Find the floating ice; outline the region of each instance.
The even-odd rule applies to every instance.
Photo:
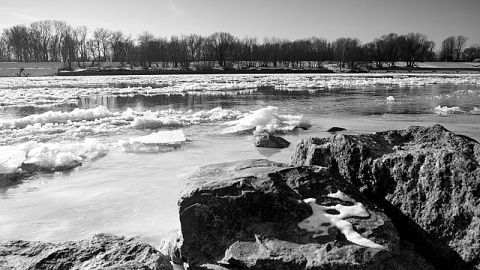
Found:
[[[326,196],[336,198],[340,200],[353,203],[352,207],[339,204],[332,206],[316,205],[316,200],[312,198],[306,199],[303,201],[312,207],[313,215],[297,224],[300,228],[315,233],[313,237],[326,236],[328,235],[328,228],[332,225],[336,227],[345,235],[346,239],[358,245],[373,248],[382,248],[384,247],[370,240],[365,238],[355,231],[352,224],[344,219],[351,217],[361,217],[365,218],[370,216],[366,209],[362,204],[357,202],[340,191]],[[336,215],[327,213],[327,210],[335,210],[340,213]]]
[[[14,173],[22,164],[24,160],[25,162],[26,156],[26,151],[12,146],[3,146],[1,147],[0,148],[0,174],[9,174]]]
[[[21,165],[34,165],[36,170],[47,171],[55,171],[69,169],[76,167],[87,161],[107,155],[107,147],[103,144],[94,139],[86,139],[83,143],[58,144],[50,143],[40,143],[32,141],[16,146],[0,147],[2,155],[0,159],[0,173],[12,173],[20,169]]]
[[[182,130],[175,130],[173,131],[162,131],[150,134],[146,136],[134,138],[130,138],[128,141],[122,140],[119,141],[118,144],[124,152],[129,152],[153,153],[171,151],[180,147],[187,141]]]
[[[102,105],[96,108],[83,110],[77,109],[71,112],[49,111],[45,113],[32,115],[22,118],[0,121],[0,144],[7,144],[11,145],[33,140],[40,141],[47,141],[52,139],[61,140],[70,140],[74,138],[84,139],[82,138],[101,135],[103,136],[121,133],[128,129],[152,129],[164,127],[180,127],[205,123],[210,123],[235,119],[244,114],[240,111],[234,110],[223,109],[219,107],[206,111],[200,111],[196,112],[190,111],[185,112],[173,110],[151,111],[142,112],[133,110],[129,108],[123,112],[111,112]]]
[[[240,111],[228,110],[219,107],[208,111],[201,111],[194,113],[191,111],[186,112],[178,111],[172,109],[153,112],[149,111],[146,112],[141,115],[137,113],[137,116],[134,116],[131,126],[138,129],[145,128],[174,127],[188,126],[189,125],[219,121],[232,120],[243,114]]]
[[[36,114],[21,118],[4,121],[0,121],[0,129],[7,129],[24,128],[30,125],[38,124],[53,123],[65,123],[77,121],[89,121],[113,116],[114,114],[109,111],[106,107],[102,106],[97,107],[92,109],[81,109],[77,108],[70,112],[50,111],[40,114]]]
[[[228,122],[223,124],[230,126],[222,130],[222,133],[239,133],[247,131],[254,130],[254,133],[266,133],[285,132],[289,132],[297,128],[305,128],[310,127],[310,123],[308,121],[304,120],[302,116],[280,115],[279,116],[277,107],[271,106],[254,111],[253,111],[245,115],[240,119]]]
[[[387,102],[391,102],[395,101],[395,98],[392,96],[388,96],[390,97],[387,97],[386,101],[387,99]]]
[[[476,74],[417,74],[413,73],[403,74],[399,73],[381,77],[377,74],[313,74],[249,75],[217,75],[167,76],[104,76],[66,77],[12,78],[3,78],[0,87],[0,107],[23,106],[52,106],[78,103],[80,97],[111,96],[125,96],[140,95],[149,96],[163,94],[188,92],[192,94],[199,92],[203,94],[210,92],[215,94],[249,90],[264,86],[272,87],[278,89],[296,90],[301,89],[324,89],[344,87],[387,86],[419,86],[437,84],[480,84],[480,76]]]
[[[437,114],[447,114],[460,113],[464,113],[464,111],[460,109],[460,108],[456,106],[455,107],[451,107],[445,106],[443,107],[439,105],[434,108],[434,112]]]

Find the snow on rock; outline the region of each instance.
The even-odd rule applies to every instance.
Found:
[[[348,221],[344,219],[351,217],[369,217],[370,215],[362,204],[355,201],[340,191],[326,196],[334,198],[347,202],[354,204],[349,206],[338,204],[331,206],[327,206],[316,204],[316,199],[311,198],[303,200],[312,207],[313,214],[309,217],[298,224],[299,228],[316,233],[314,237],[324,236],[328,235],[328,230],[331,225],[336,227],[345,235],[346,239],[358,245],[373,248],[382,248],[384,247],[370,240],[365,238],[355,231],[352,224]],[[333,210],[338,211],[338,214],[332,214],[328,213],[328,210]]]
[[[182,130],[174,130],[172,131],[161,131],[145,136],[134,138],[130,138],[128,141],[124,140],[120,140],[118,144],[124,152],[130,152],[153,153],[171,151],[179,148],[187,141]]]
[[[231,121],[223,124],[230,126],[222,130],[222,134],[233,133],[239,133],[254,130],[254,134],[283,132],[289,132],[297,128],[307,128],[311,126],[310,123],[301,116],[279,115],[277,107],[270,106],[249,113],[237,120]]]

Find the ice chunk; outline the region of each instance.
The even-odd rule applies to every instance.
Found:
[[[460,108],[456,106],[454,107],[450,107],[446,106],[442,107],[439,105],[434,108],[435,113],[440,114],[447,114],[460,113],[464,113],[464,111],[460,109]]]
[[[271,106],[254,111],[253,111],[238,120],[228,122],[223,125],[229,125],[230,127],[224,129],[221,133],[238,133],[253,130],[257,133],[264,133],[287,132],[291,131],[298,127],[309,127],[310,125],[302,116],[280,115],[279,116],[277,107]]]
[[[27,151],[26,160],[22,163],[34,165],[42,170],[48,171],[52,171],[70,169],[78,166],[87,161],[106,155],[108,151],[107,147],[103,144],[94,139],[87,139],[82,143],[63,144],[43,143],[39,143],[32,141],[19,146],[20,149]]]
[[[0,174],[7,174],[14,173],[22,164],[25,161],[26,157],[26,151],[18,148],[17,147],[7,146],[4,146],[0,147]]]
[[[118,145],[126,152],[153,153],[171,151],[180,147],[187,141],[182,130],[175,130],[173,131],[160,131],[146,136],[134,138],[131,138],[127,141],[123,140],[119,140]]]
[[[0,129],[26,128],[28,126],[37,124],[54,123],[68,123],[74,121],[81,121],[85,120],[89,121],[103,118],[108,117],[116,115],[112,113],[104,106],[100,106],[92,109],[81,109],[77,108],[70,112],[50,111],[40,114],[36,114],[21,118],[7,121],[0,121]]]
[[[396,99],[392,96],[388,96],[390,97],[387,97],[386,101],[387,99],[387,102],[394,102],[395,100]]]
[[[348,206],[339,204],[332,206],[326,206],[317,204],[314,198],[305,199],[304,202],[309,204],[312,208],[313,214],[309,217],[298,224],[299,227],[308,231],[315,232],[314,237],[324,236],[328,235],[328,228],[332,225],[336,227],[345,235],[346,239],[358,245],[373,248],[382,248],[384,247],[362,236],[353,229],[353,225],[345,219],[351,217],[361,217],[365,218],[370,216],[363,204],[357,202],[340,191],[327,195],[328,197],[335,198],[352,203],[354,205]],[[328,209],[334,209],[340,213],[336,215],[327,213]]]

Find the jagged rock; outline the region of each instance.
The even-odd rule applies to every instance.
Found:
[[[164,235],[159,245],[158,250],[168,258],[175,264],[182,265],[186,262],[181,252],[181,248],[183,244],[183,237],[179,229],[170,231]]]
[[[339,135],[329,138],[313,138],[302,140],[297,146],[291,160],[293,165],[316,165],[329,167],[357,187],[374,202],[383,207],[386,213],[393,221],[401,237],[415,244],[415,249],[439,269],[480,269],[480,144],[473,139],[460,135],[456,135],[439,125],[428,127],[411,127],[405,130],[397,130],[361,135]]]
[[[0,269],[113,269],[166,269],[173,269],[167,258],[154,248],[147,244],[138,243],[132,239],[105,234],[96,234],[91,240],[72,241],[57,243],[49,243],[34,241],[23,241],[19,240],[11,241],[0,241]]]
[[[256,140],[254,144],[255,144],[256,147],[275,148],[285,148],[289,147],[290,143],[286,140],[280,137],[272,135],[264,135]]]
[[[285,164],[277,163],[266,160],[247,160],[238,162],[224,163],[206,166],[190,177],[187,187],[180,195],[179,206],[181,226],[183,237],[182,254],[188,261],[190,269],[434,269],[420,257],[409,247],[401,244],[397,233],[392,223],[384,213],[367,200],[354,186],[330,173],[327,169],[315,166],[307,167],[290,167]],[[351,224],[353,230],[344,229]],[[314,217],[322,217],[318,220],[310,220]]]

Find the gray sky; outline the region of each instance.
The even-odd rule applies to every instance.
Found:
[[[156,36],[168,36],[194,33],[206,36],[218,31],[228,32],[237,37],[242,38],[246,36],[257,37],[261,41],[266,37],[278,37],[292,40],[314,36],[323,37],[331,41],[339,37],[357,37],[364,43],[370,42],[375,38],[388,33],[406,34],[410,32],[418,32],[428,35],[430,39],[436,42],[436,50],[440,47],[442,41],[450,35],[463,35],[469,38],[467,45],[480,43],[480,0],[288,0],[126,0],[80,0],[76,1],[60,0],[0,0],[0,30],[20,23],[28,26],[31,22],[50,19],[62,20],[75,27],[85,25],[92,31],[99,26],[112,30],[120,30],[135,37],[146,30]]]

